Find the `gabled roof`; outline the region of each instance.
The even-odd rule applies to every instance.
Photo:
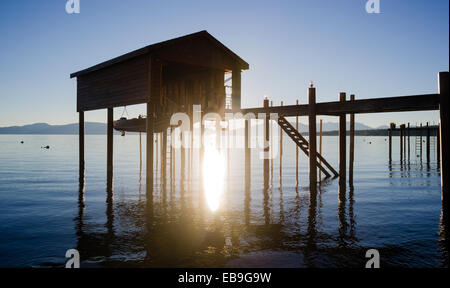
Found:
[[[227,55],[231,57],[236,63],[237,66],[243,70],[249,69],[249,64],[215,38],[205,30],[198,32],[150,45],[104,62],[86,69],[73,73],[69,76],[72,78],[76,77],[99,70],[110,66],[119,63],[123,62],[132,58],[151,53],[156,51],[160,51],[166,48],[179,44],[181,44],[185,41],[189,40],[193,40],[197,38],[203,38],[209,40],[211,44],[223,51]]]

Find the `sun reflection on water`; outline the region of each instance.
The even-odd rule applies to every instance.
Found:
[[[208,205],[211,211],[216,211],[219,207],[224,188],[225,166],[225,161],[223,156],[216,148],[212,147],[205,147],[204,153],[203,166],[203,186],[206,199]]]

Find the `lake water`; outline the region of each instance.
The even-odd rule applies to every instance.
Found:
[[[190,182],[180,180],[179,165],[180,150],[176,150],[176,164],[174,182],[168,181],[165,189],[160,188],[159,169],[155,171],[155,189],[152,199],[146,199],[145,180],[140,181],[139,168],[139,135],[128,135],[124,137],[114,135],[114,190],[112,200],[106,196],[106,137],[102,135],[86,135],[86,175],[84,191],[79,191],[78,164],[78,137],[74,135],[0,135],[0,267],[45,267],[64,266],[66,250],[73,248],[80,250],[81,267],[365,267],[365,252],[372,248],[379,249],[382,267],[447,267],[448,248],[441,222],[441,203],[440,178],[434,145],[431,151],[431,164],[425,164],[425,144],[422,164],[416,156],[415,137],[411,137],[411,160],[400,162],[398,137],[394,138],[392,166],[388,161],[388,143],[385,137],[356,137],[354,188],[339,192],[338,179],[325,180],[315,194],[309,191],[307,158],[300,152],[299,187],[295,186],[295,145],[284,135],[283,170],[280,182],[279,158],[274,159],[273,176],[269,190],[263,189],[263,162],[258,157],[257,150],[252,152],[251,190],[244,189],[244,151],[237,149],[231,154],[225,190],[217,212],[208,208],[197,177]],[[337,169],[338,155],[337,137],[326,136],[323,148],[325,158]],[[40,147],[45,145],[50,145],[49,151]],[[199,170],[194,166],[194,176]]]

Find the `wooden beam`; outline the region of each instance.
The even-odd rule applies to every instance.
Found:
[[[339,117],[339,172],[339,176],[340,180],[339,181],[342,186],[345,185],[346,179],[346,114],[341,114]],[[342,92],[340,93],[339,94],[339,101],[342,103],[346,103],[346,93]]]
[[[113,108],[108,108],[107,111],[107,191],[111,193],[113,186]]]
[[[316,108],[315,101],[316,103],[315,87],[308,87],[308,97],[309,119],[309,157],[310,179],[310,189],[315,190],[317,182],[317,165],[316,161],[317,155],[316,157],[317,152],[316,141]]]
[[[397,112],[435,110],[439,109],[439,94],[427,94],[423,95],[403,96],[395,97],[363,99],[352,101],[348,101],[341,103],[338,101],[330,102],[316,103],[316,115],[332,115],[349,114],[372,113]],[[294,116],[308,116],[308,105],[285,105],[287,106],[270,107],[267,113],[277,113],[285,117]],[[239,110],[244,114],[249,113],[266,113],[266,111],[262,108],[248,108]]]

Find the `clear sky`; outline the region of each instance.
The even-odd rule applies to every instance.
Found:
[[[261,106],[264,93],[277,105],[282,99],[285,104],[294,104],[296,99],[306,104],[306,92],[309,80],[317,87],[317,101],[335,101],[339,91],[356,94],[357,99],[432,93],[437,93],[437,72],[449,70],[449,0],[380,0],[381,14],[367,14],[365,8],[366,0],[322,0],[270,1],[234,0],[220,1],[80,0],[82,13],[69,15],[65,10],[66,0],[0,0],[0,126],[21,125],[39,122],[62,124],[76,122],[76,79],[69,79],[69,74],[150,44],[202,30],[206,30],[244,59],[250,64],[250,70],[243,72],[242,85],[243,92],[242,107]],[[375,127],[393,122],[438,121],[438,112],[357,115],[357,121]],[[106,122],[106,111],[101,110],[86,113],[86,121]],[[127,108],[131,117],[145,111],[142,106]],[[122,109],[116,108],[115,117],[120,117]]]

